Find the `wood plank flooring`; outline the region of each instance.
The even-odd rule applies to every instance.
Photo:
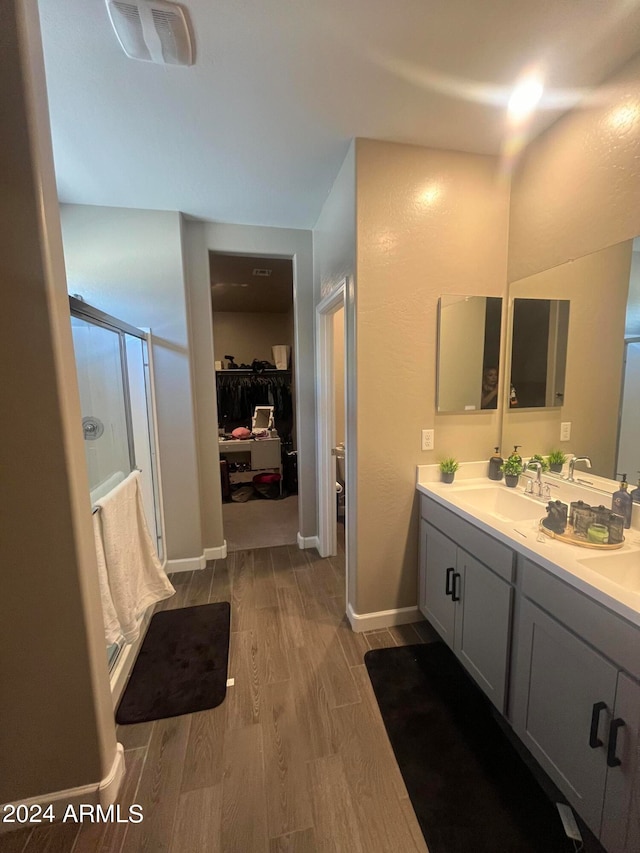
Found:
[[[223,704],[216,709],[150,723],[119,727],[117,733],[125,748],[127,771],[119,800],[125,814],[131,802],[143,805],[144,821],[139,824],[58,824],[0,836],[0,853],[234,853],[424,853],[426,848],[385,732],[362,658],[368,649],[427,642],[434,638],[426,622],[354,635],[344,614],[344,551],[331,560],[286,545],[236,552],[201,571],[173,577],[178,593],[159,607],[163,609],[228,600],[232,605],[229,677],[235,679]]]

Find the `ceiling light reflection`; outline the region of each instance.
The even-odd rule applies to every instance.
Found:
[[[508,111],[510,119],[515,122],[520,122],[529,117],[540,101],[544,88],[541,78],[536,72],[530,72],[517,83],[509,99],[508,106]]]

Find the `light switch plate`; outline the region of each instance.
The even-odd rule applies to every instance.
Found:
[[[422,431],[422,450],[425,451],[434,450],[434,429],[426,429]]]
[[[560,432],[560,441],[569,441],[571,433],[571,422],[562,422]]]

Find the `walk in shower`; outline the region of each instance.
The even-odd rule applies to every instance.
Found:
[[[161,560],[163,555],[162,518],[160,506],[149,345],[147,333],[92,307],[77,298],[70,297],[71,323],[80,397],[84,442],[92,506],[136,469],[140,469],[146,522]],[[120,643],[107,647],[109,666],[113,667],[120,651]]]

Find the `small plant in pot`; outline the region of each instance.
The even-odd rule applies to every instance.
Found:
[[[567,459],[566,455],[560,450],[554,450],[548,455],[547,459],[551,471],[557,473],[561,472],[563,466]]]
[[[541,466],[542,473],[545,473],[549,471],[549,464],[546,458],[539,454],[535,454],[530,458],[529,462],[539,462]]]
[[[454,457],[447,457],[440,462],[441,481],[445,483],[451,483],[454,481],[455,473],[458,470],[459,464]]]
[[[509,457],[503,464],[501,468],[505,476],[505,482],[506,486],[513,488],[517,486],[520,474],[523,472],[523,465],[521,459]]]

